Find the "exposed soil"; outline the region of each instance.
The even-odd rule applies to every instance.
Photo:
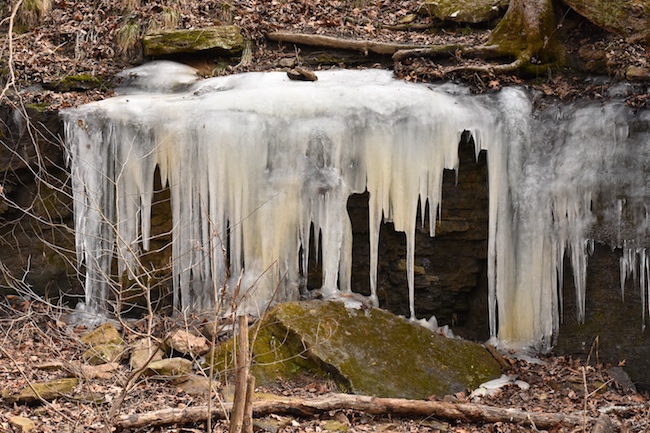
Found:
[[[129,382],[131,374],[127,355],[114,372],[103,378],[91,378],[82,371],[82,354],[88,348],[79,339],[88,330],[84,327],[66,325],[64,321],[69,312],[43,303],[28,301],[14,296],[0,299],[0,375],[3,394],[16,392],[36,382],[77,376],[80,382],[71,392],[54,400],[31,405],[0,403],[0,431],[12,432],[10,418],[19,416],[28,418],[35,422],[37,432],[81,432],[106,431],[107,417],[126,385],[131,383],[122,404],[115,407],[117,414],[139,413],[168,408],[180,408],[207,405],[207,392],[198,395],[181,390],[177,381],[148,377]],[[510,384],[493,396],[473,397],[470,390],[451,396],[430,397],[451,402],[475,403],[534,412],[573,414],[595,418],[604,413],[613,421],[614,431],[627,432],[646,432],[650,427],[650,397],[630,389],[623,379],[608,374],[610,366],[598,364],[598,353],[594,352],[586,362],[571,358],[547,356],[534,363],[506,358],[512,367],[504,372],[528,383],[529,389]],[[373,416],[350,410],[340,410],[307,419],[283,415],[256,420],[259,430],[275,432],[363,431],[428,432],[494,432],[539,431],[536,427],[518,425],[507,422],[489,423],[462,423],[447,419],[425,418],[399,418],[387,416]],[[331,383],[307,380],[297,383],[280,382],[270,387],[258,387],[255,391],[310,399],[337,391]],[[154,426],[131,430],[141,432],[205,432],[207,427],[205,421],[183,425]],[[177,327],[193,329],[192,319],[182,324],[158,316],[150,334],[160,338]],[[146,320],[123,323],[123,337],[127,344],[146,333]],[[229,396],[230,385],[220,382],[211,396],[213,407],[217,407]],[[555,432],[593,432],[593,420],[574,427],[558,425],[548,430]],[[211,426],[213,432],[227,431],[228,422],[216,419]],[[66,369],[43,370],[43,364],[65,364]],[[194,373],[201,374],[200,359],[193,359]]]

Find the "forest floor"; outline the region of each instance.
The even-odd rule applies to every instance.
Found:
[[[598,59],[600,74],[577,74],[565,69],[548,70],[540,76],[521,77],[517,75],[468,72],[450,72],[449,66],[464,66],[483,63],[480,59],[465,57],[459,52],[435,58],[413,58],[394,62],[389,55],[332,52],[315,48],[311,50],[267,40],[266,35],[273,31],[316,34],[358,40],[429,45],[457,44],[475,47],[487,42],[493,23],[473,25],[437,21],[422,9],[421,0],[358,0],[292,1],[240,0],[229,2],[219,0],[170,2],[165,0],[139,1],[97,0],[89,2],[73,0],[52,0],[50,11],[43,16],[40,24],[29,27],[22,23],[28,19],[16,17],[13,27],[24,33],[14,33],[10,45],[8,38],[0,48],[0,60],[13,68],[15,84],[6,95],[10,99],[54,109],[72,106],[111,95],[112,78],[118,71],[144,62],[138,36],[147,30],[166,28],[197,28],[218,24],[236,24],[253,44],[250,62],[233,59],[206,59],[199,69],[206,76],[252,71],[285,70],[279,60],[289,57],[316,69],[374,67],[393,69],[397,77],[410,81],[451,81],[467,83],[474,92],[495,92],[507,85],[529,86],[540,97],[565,99],[606,97],[608,87],[623,81],[628,66],[649,67],[650,56],[643,44],[629,42],[592,24],[570,10],[560,11],[557,30],[562,33],[567,55],[577,57],[587,55]],[[102,78],[102,86],[81,91],[51,90],[60,79],[83,74]],[[645,83],[626,87],[626,98],[632,107],[644,106],[648,99]],[[9,16],[8,3],[0,3],[5,16]],[[0,26],[1,30],[8,30],[9,19],[5,19]],[[497,59],[506,64],[513,59]],[[10,68],[4,67],[5,75]]]
[[[1,402],[0,407],[0,432],[22,431],[13,426],[21,416],[34,422],[34,432],[101,432],[114,430],[107,427],[110,412],[119,415],[143,413],[164,409],[181,409],[208,405],[208,388],[185,388],[177,381],[142,376],[135,379],[127,357],[110,371],[91,367],[83,361],[83,353],[88,347],[79,339],[89,329],[64,323],[69,312],[47,304],[9,296],[0,300],[0,380],[3,396],[13,394],[36,383],[67,377],[77,377],[79,382],[71,391],[55,399],[29,404]],[[465,403],[518,410],[533,414],[546,413],[576,415],[585,421],[575,425],[554,425],[545,429],[508,422],[507,418],[498,422],[467,422],[434,417],[398,417],[387,415],[369,415],[363,412],[343,409],[328,411],[316,416],[300,417],[280,413],[255,420],[256,431],[283,432],[429,432],[482,433],[532,431],[566,432],[647,432],[650,428],[650,401],[648,393],[639,393],[617,367],[598,363],[598,354],[595,350],[587,361],[567,357],[547,356],[526,360],[516,360],[506,353],[510,367],[503,372],[529,384],[529,388],[508,385],[492,396],[475,396],[470,389],[452,396],[429,397],[451,403]],[[294,397],[303,399],[324,398],[338,391],[331,382],[309,380],[299,383],[278,382],[274,385],[255,389],[267,399],[271,393],[279,398]],[[166,424],[122,430],[136,432],[210,432],[204,420],[181,424]],[[177,328],[189,326],[158,317],[149,335],[160,338]],[[212,408],[217,408],[232,394],[230,385],[217,381],[210,395]],[[145,320],[123,326],[122,336],[127,343],[145,334]],[[612,423],[601,431],[594,428],[595,420],[604,413]],[[214,433],[228,431],[227,420],[215,420],[210,427]],[[193,360],[193,373],[202,375],[199,358]]]

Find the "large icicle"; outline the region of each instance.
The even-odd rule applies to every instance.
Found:
[[[282,73],[251,73],[198,81],[193,69],[162,61],[122,73],[125,83],[116,97],[63,112],[75,200],[78,261],[86,266],[86,302],[96,311],[104,308],[110,285],[111,262],[117,254],[119,272],[137,273],[138,254],[149,247],[153,172],[158,166],[163,183],[170,186],[172,212],[172,261],[176,309],[213,309],[223,285],[232,293],[241,274],[240,303],[255,312],[271,302],[296,298],[309,260],[309,241],[323,245],[318,258],[323,268],[322,292],[329,298],[350,290],[352,232],[345,205],[350,194],[369,191],[370,269],[371,302],[376,303],[379,232],[382,221],[390,221],[407,236],[407,274],[411,316],[415,318],[413,271],[416,215],[428,206],[432,236],[441,205],[443,169],[458,169],[458,145],[462,135],[469,132],[478,151],[487,150],[489,193],[488,283],[491,333],[508,343],[549,346],[560,322],[564,254],[571,256],[578,301],[578,318],[584,319],[587,260],[594,240],[625,248],[621,266],[621,286],[632,272],[647,273],[650,221],[647,210],[650,197],[643,180],[650,166],[649,114],[634,115],[621,103],[570,105],[535,113],[528,95],[520,89],[506,89],[493,95],[471,95],[460,86],[412,84],[394,80],[389,71],[322,71],[317,82],[292,82]]]

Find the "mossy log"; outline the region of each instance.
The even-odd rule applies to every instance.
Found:
[[[413,400],[394,398],[380,398],[368,396],[341,394],[332,394],[312,399],[296,398],[282,398],[254,401],[252,405],[253,415],[259,417],[271,414],[290,414],[308,417],[335,410],[349,409],[363,412],[373,415],[386,415],[427,417],[431,416],[465,422],[511,423],[546,429],[561,426],[574,426],[595,422],[594,418],[580,414],[549,413],[531,412],[509,408],[502,408],[470,403],[455,403],[440,401]],[[214,419],[223,419],[232,407],[232,403],[225,403],[217,407],[197,406],[180,409],[173,408],[143,413],[121,415],[115,418],[114,426],[119,429],[130,429],[165,425],[204,422],[210,416]]]

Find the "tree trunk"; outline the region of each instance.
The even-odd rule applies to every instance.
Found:
[[[488,44],[497,46],[502,54],[512,56],[516,59],[521,61],[523,66],[543,63],[563,61],[563,46],[557,39],[557,27],[552,0],[511,0],[506,14],[494,30]]]

